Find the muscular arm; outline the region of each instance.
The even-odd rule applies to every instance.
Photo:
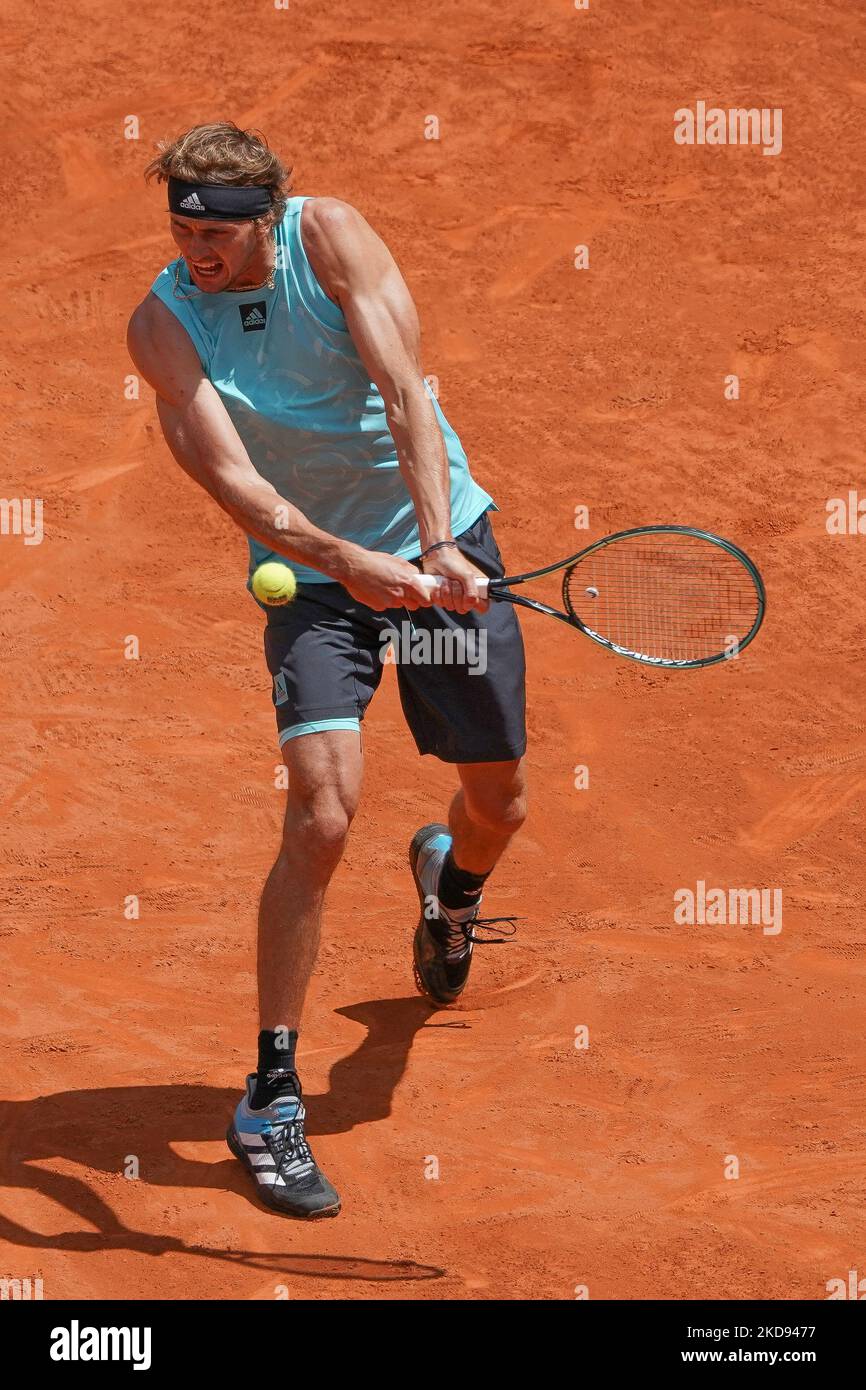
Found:
[[[426,606],[430,598],[417,587],[417,571],[405,562],[344,541],[314,526],[299,509],[285,500],[255,469],[215,388],[205,377],[191,339],[171,312],[151,293],[136,310],[129,324],[128,347],[135,365],[156,392],[158,414],[165,439],[177,462],[243,529],[278,554],[318,570],[345,584],[355,596],[376,609],[388,606]]]
[[[449,466],[441,430],[425,384],[420,362],[420,329],[416,308],[404,280],[387,247],[356,210],[334,198],[317,198],[306,201],[302,214],[302,233],[310,261],[324,291],[341,307],[358,353],[383,397],[390,431],[396,446],[401,472],[415,506],[422,549],[439,540],[452,539]],[[464,611],[471,607],[486,608],[486,602],[479,600],[474,578],[481,574],[455,547],[436,551],[424,568],[452,581],[453,605]]]

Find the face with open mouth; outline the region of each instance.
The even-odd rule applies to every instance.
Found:
[[[186,260],[190,272],[191,278],[200,285],[213,284],[225,275],[225,264],[217,257],[195,261]]]
[[[269,261],[269,238],[264,238],[253,221],[232,222],[189,219],[172,215],[170,221],[172,236],[187,266],[191,279],[198,289],[206,293],[218,293],[226,289],[258,284],[265,280],[271,268]]]

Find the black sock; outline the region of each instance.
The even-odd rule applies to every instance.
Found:
[[[264,1108],[281,1094],[294,1089],[295,1057],[298,1034],[295,1030],[289,1031],[282,1028],[278,1030],[262,1030],[258,1036],[258,1062],[254,1092],[251,1102],[252,1107],[256,1109]]]
[[[490,871],[480,875],[474,874],[457,867],[450,849],[446,856],[441,873],[438,890],[438,898],[443,907],[457,909],[469,907],[476,904]]]

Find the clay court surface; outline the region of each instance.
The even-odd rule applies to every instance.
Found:
[[[666,7],[639,0],[451,3],[245,5],[114,5],[76,2],[7,21],[4,44],[4,496],[44,498],[44,543],[2,536],[3,1095],[0,1275],[42,1276],[46,1298],[272,1299],[279,1284],[295,1299],[570,1299],[582,1284],[593,1299],[826,1298],[826,1281],[865,1266],[863,809],[865,790],[863,536],[828,536],[825,503],[863,482],[864,21],[854,0],[793,0]],[[565,555],[609,531],[659,521],[700,524],[740,542],[765,573],[770,605],[763,633],[741,660],[702,672],[664,674],[618,659],[532,613],[522,622],[529,653],[531,819],[495,879],[486,906],[521,916],[517,941],[480,952],[464,1006],[434,1013],[412,989],[410,947],[417,902],[405,858],[411,832],[444,810],[453,774],[413,750],[389,670],[365,726],[366,796],[331,894],[300,1049],[314,1151],[345,1200],[339,1220],[303,1226],[262,1210],[222,1138],[255,1044],[253,948],[257,894],[277,844],[283,799],[258,610],[245,592],[244,538],[169,459],[148,391],[126,400],[125,320],[172,252],[161,190],[145,190],[140,174],[156,138],[226,116],[261,129],[295,164],[296,192],[336,194],[357,205],[392,246],[422,311],[425,366],[481,480],[499,501],[498,539],[512,573]],[[784,151],[676,146],[673,111],[697,101],[784,109]],[[784,890],[784,927],[675,925],[673,893],[698,883]],[[129,114],[140,118],[141,140],[122,138]],[[729,373],[740,376],[740,400],[723,397]],[[574,529],[577,505],[589,506],[590,531]],[[140,895],[140,919],[124,918],[127,895]],[[439,116],[440,140],[423,139],[428,115]],[[589,789],[573,787],[576,765],[589,767]]]

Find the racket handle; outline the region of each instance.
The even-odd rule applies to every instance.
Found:
[[[420,577],[420,584],[431,594],[439,587],[442,577],[423,574]],[[477,583],[480,596],[484,598],[489,581],[486,577],[478,577]]]

